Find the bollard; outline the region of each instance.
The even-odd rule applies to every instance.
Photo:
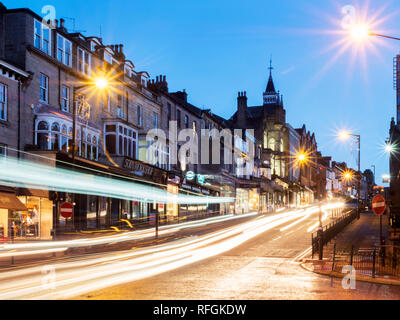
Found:
[[[375,247],[373,254],[373,258],[372,273],[372,278],[375,278],[376,272],[376,249]]]
[[[318,230],[318,234],[319,250],[319,260],[322,261],[323,259],[323,229],[321,228],[319,229]]]
[[[350,264],[352,267],[353,265],[354,251],[354,246],[352,245],[351,249]]]
[[[336,242],[334,245],[333,251],[332,266],[332,273],[334,270],[335,261],[336,255]]]

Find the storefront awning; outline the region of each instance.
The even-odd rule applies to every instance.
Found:
[[[49,198],[49,191],[47,190],[33,189],[19,188],[17,192],[17,195],[20,196],[34,196],[44,198]]]
[[[6,209],[22,211],[27,211],[27,209],[25,205],[13,194],[9,193],[0,192],[0,208],[2,209]]]

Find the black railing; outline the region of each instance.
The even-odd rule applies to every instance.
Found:
[[[332,261],[326,261],[327,267],[333,271],[342,273],[344,266],[353,266],[357,274],[372,277],[372,278],[379,277],[394,277],[398,278],[400,275],[400,247],[392,246],[380,246],[372,248],[365,248],[355,249],[352,246],[351,250],[337,250],[335,245],[331,260]]]
[[[320,254],[320,259],[322,259],[322,251],[323,247],[330,243],[339,233],[343,231],[345,227],[358,218],[358,214],[356,209],[350,210],[344,209],[339,217],[333,222],[323,227],[322,230],[312,233],[312,256],[314,259],[314,255],[319,252]]]

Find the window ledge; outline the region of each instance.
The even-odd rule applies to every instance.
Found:
[[[0,125],[2,126],[9,127],[10,125],[9,121],[5,120],[1,120],[0,118]]]

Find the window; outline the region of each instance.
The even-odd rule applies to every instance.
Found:
[[[48,27],[44,25],[40,22],[36,20],[35,19],[34,26],[34,44],[36,48],[44,52],[45,53],[50,55],[50,31]]]
[[[170,126],[170,122],[172,119],[172,107],[170,103],[167,103],[167,127],[169,130]]]
[[[177,109],[177,114],[176,118],[177,124],[177,128],[181,128],[181,110]]]
[[[189,119],[187,115],[185,115],[185,127],[186,129],[189,128]]]
[[[48,86],[49,82],[48,77],[42,74],[40,74],[40,101],[48,103]]]
[[[7,86],[3,85],[5,84],[0,84],[0,120],[8,121],[7,120]]]
[[[122,95],[118,95],[117,104],[117,115],[119,118],[123,118],[124,117],[123,108],[123,100],[124,100]]]
[[[7,145],[3,144],[0,144],[0,157],[6,157],[7,155]]]
[[[61,107],[63,111],[68,112],[70,111],[69,105],[70,101],[70,88],[66,86],[62,86],[61,93]]]
[[[57,41],[57,59],[62,63],[68,66],[71,66],[72,59],[71,58],[71,42],[59,35],[58,34]]]
[[[193,132],[195,136],[197,133],[197,122],[195,121],[193,121]]]
[[[167,103],[167,116],[168,122],[171,121],[171,113],[172,107],[170,103]]]
[[[158,114],[154,113],[153,112],[152,120],[153,124],[153,128],[156,129],[158,128]]]
[[[48,136],[49,132],[49,126],[47,122],[43,121],[40,121],[37,127],[36,136],[36,144],[39,146],[40,150],[48,150],[49,148],[49,141]]]
[[[139,127],[142,127],[143,125],[143,111],[141,106],[138,106],[137,109],[137,122]]]
[[[80,48],[78,48],[78,71],[79,71],[84,74],[90,76],[90,62],[91,64],[90,54]]]
[[[119,124],[106,124],[105,127],[106,145],[106,149],[109,154],[111,154],[129,157],[136,160],[137,133],[136,131],[126,126]]]

